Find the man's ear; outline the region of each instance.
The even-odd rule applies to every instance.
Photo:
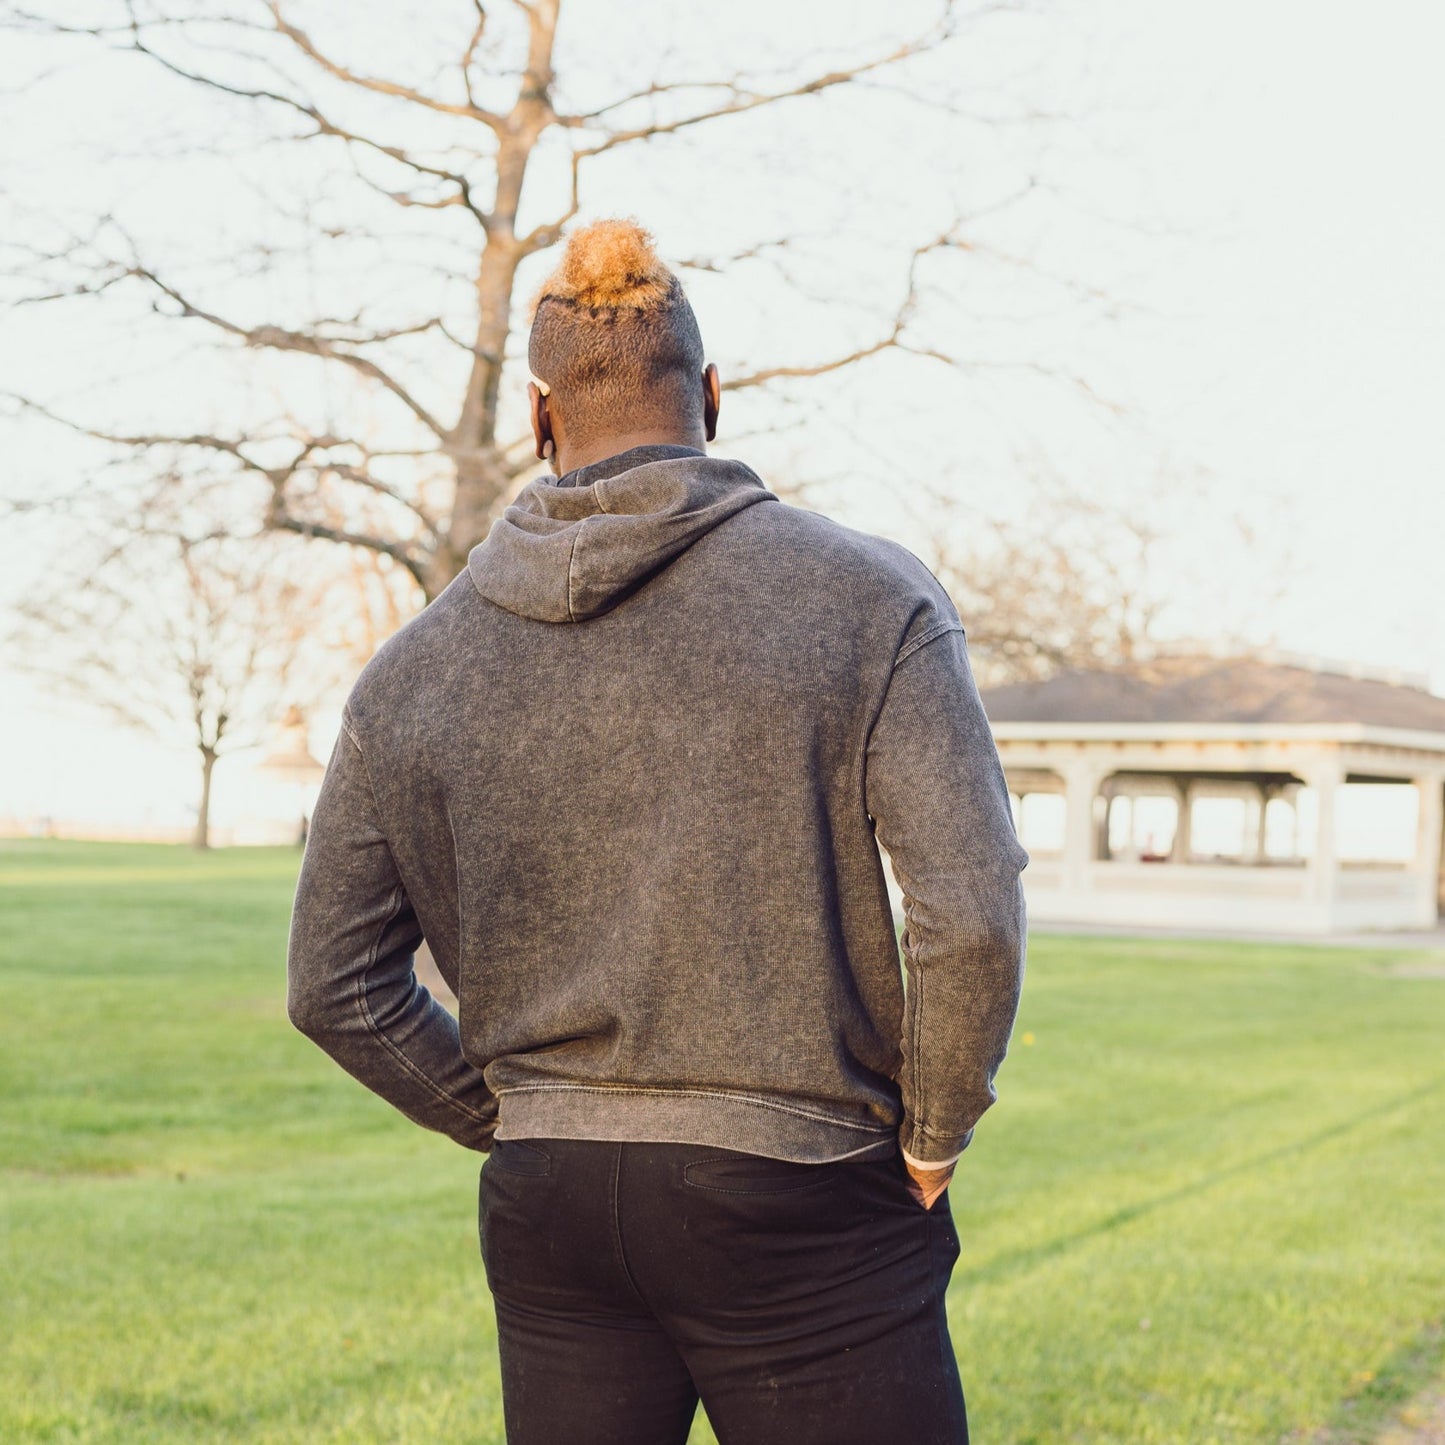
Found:
[[[538,460],[549,460],[554,453],[555,447],[547,399],[535,382],[529,382],[528,386],[531,426],[534,438],[535,454]]]
[[[710,442],[716,439],[717,420],[720,408],[721,396],[720,376],[716,364],[708,363],[702,375],[702,381],[704,397],[704,419],[706,439]]]

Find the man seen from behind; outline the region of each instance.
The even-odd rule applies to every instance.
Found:
[[[742,462],[710,456],[721,392],[682,287],[636,224],[608,220],[576,232],[537,302],[530,338],[532,429],[553,474],[527,485],[443,594],[382,647],[355,685],[314,815],[295,904],[289,959],[289,1016],[348,1071],[414,1121],[480,1153],[480,1250],[495,1305],[507,1439],[514,1445],[683,1445],[700,1398],[722,1445],[956,1445],[967,1440],[964,1402],[943,1300],[959,1248],[945,1188],[993,1092],[1018,1003],[1026,932],[1019,875],[1026,861],[953,604],[930,572],[904,548],[784,503]],[[456,1020],[416,981],[412,957],[424,937],[460,1005]],[[901,959],[878,844],[886,849],[905,901]]]

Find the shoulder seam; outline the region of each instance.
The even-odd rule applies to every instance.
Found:
[[[964,628],[960,622],[950,621],[943,621],[926,630],[907,644],[897,655],[893,665],[895,669],[915,652],[944,634],[951,632],[964,633]]]

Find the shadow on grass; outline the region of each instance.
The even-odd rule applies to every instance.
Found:
[[[1198,1195],[1226,1181],[1302,1154],[1350,1133],[1360,1126],[1403,1109],[1445,1088],[1445,1074],[1423,1085],[1371,1107],[1305,1137],[1209,1173],[1192,1182],[1115,1211],[1085,1227],[1026,1248],[1007,1251],[972,1269],[958,1271],[957,1279],[970,1284],[993,1283],[1053,1259],[1094,1238],[1100,1237],[1178,1202]]]

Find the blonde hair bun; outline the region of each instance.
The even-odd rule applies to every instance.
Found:
[[[657,255],[650,234],[634,220],[604,219],[579,229],[569,237],[560,264],[538,293],[537,304],[552,298],[590,309],[651,308],[668,301],[675,279]]]

